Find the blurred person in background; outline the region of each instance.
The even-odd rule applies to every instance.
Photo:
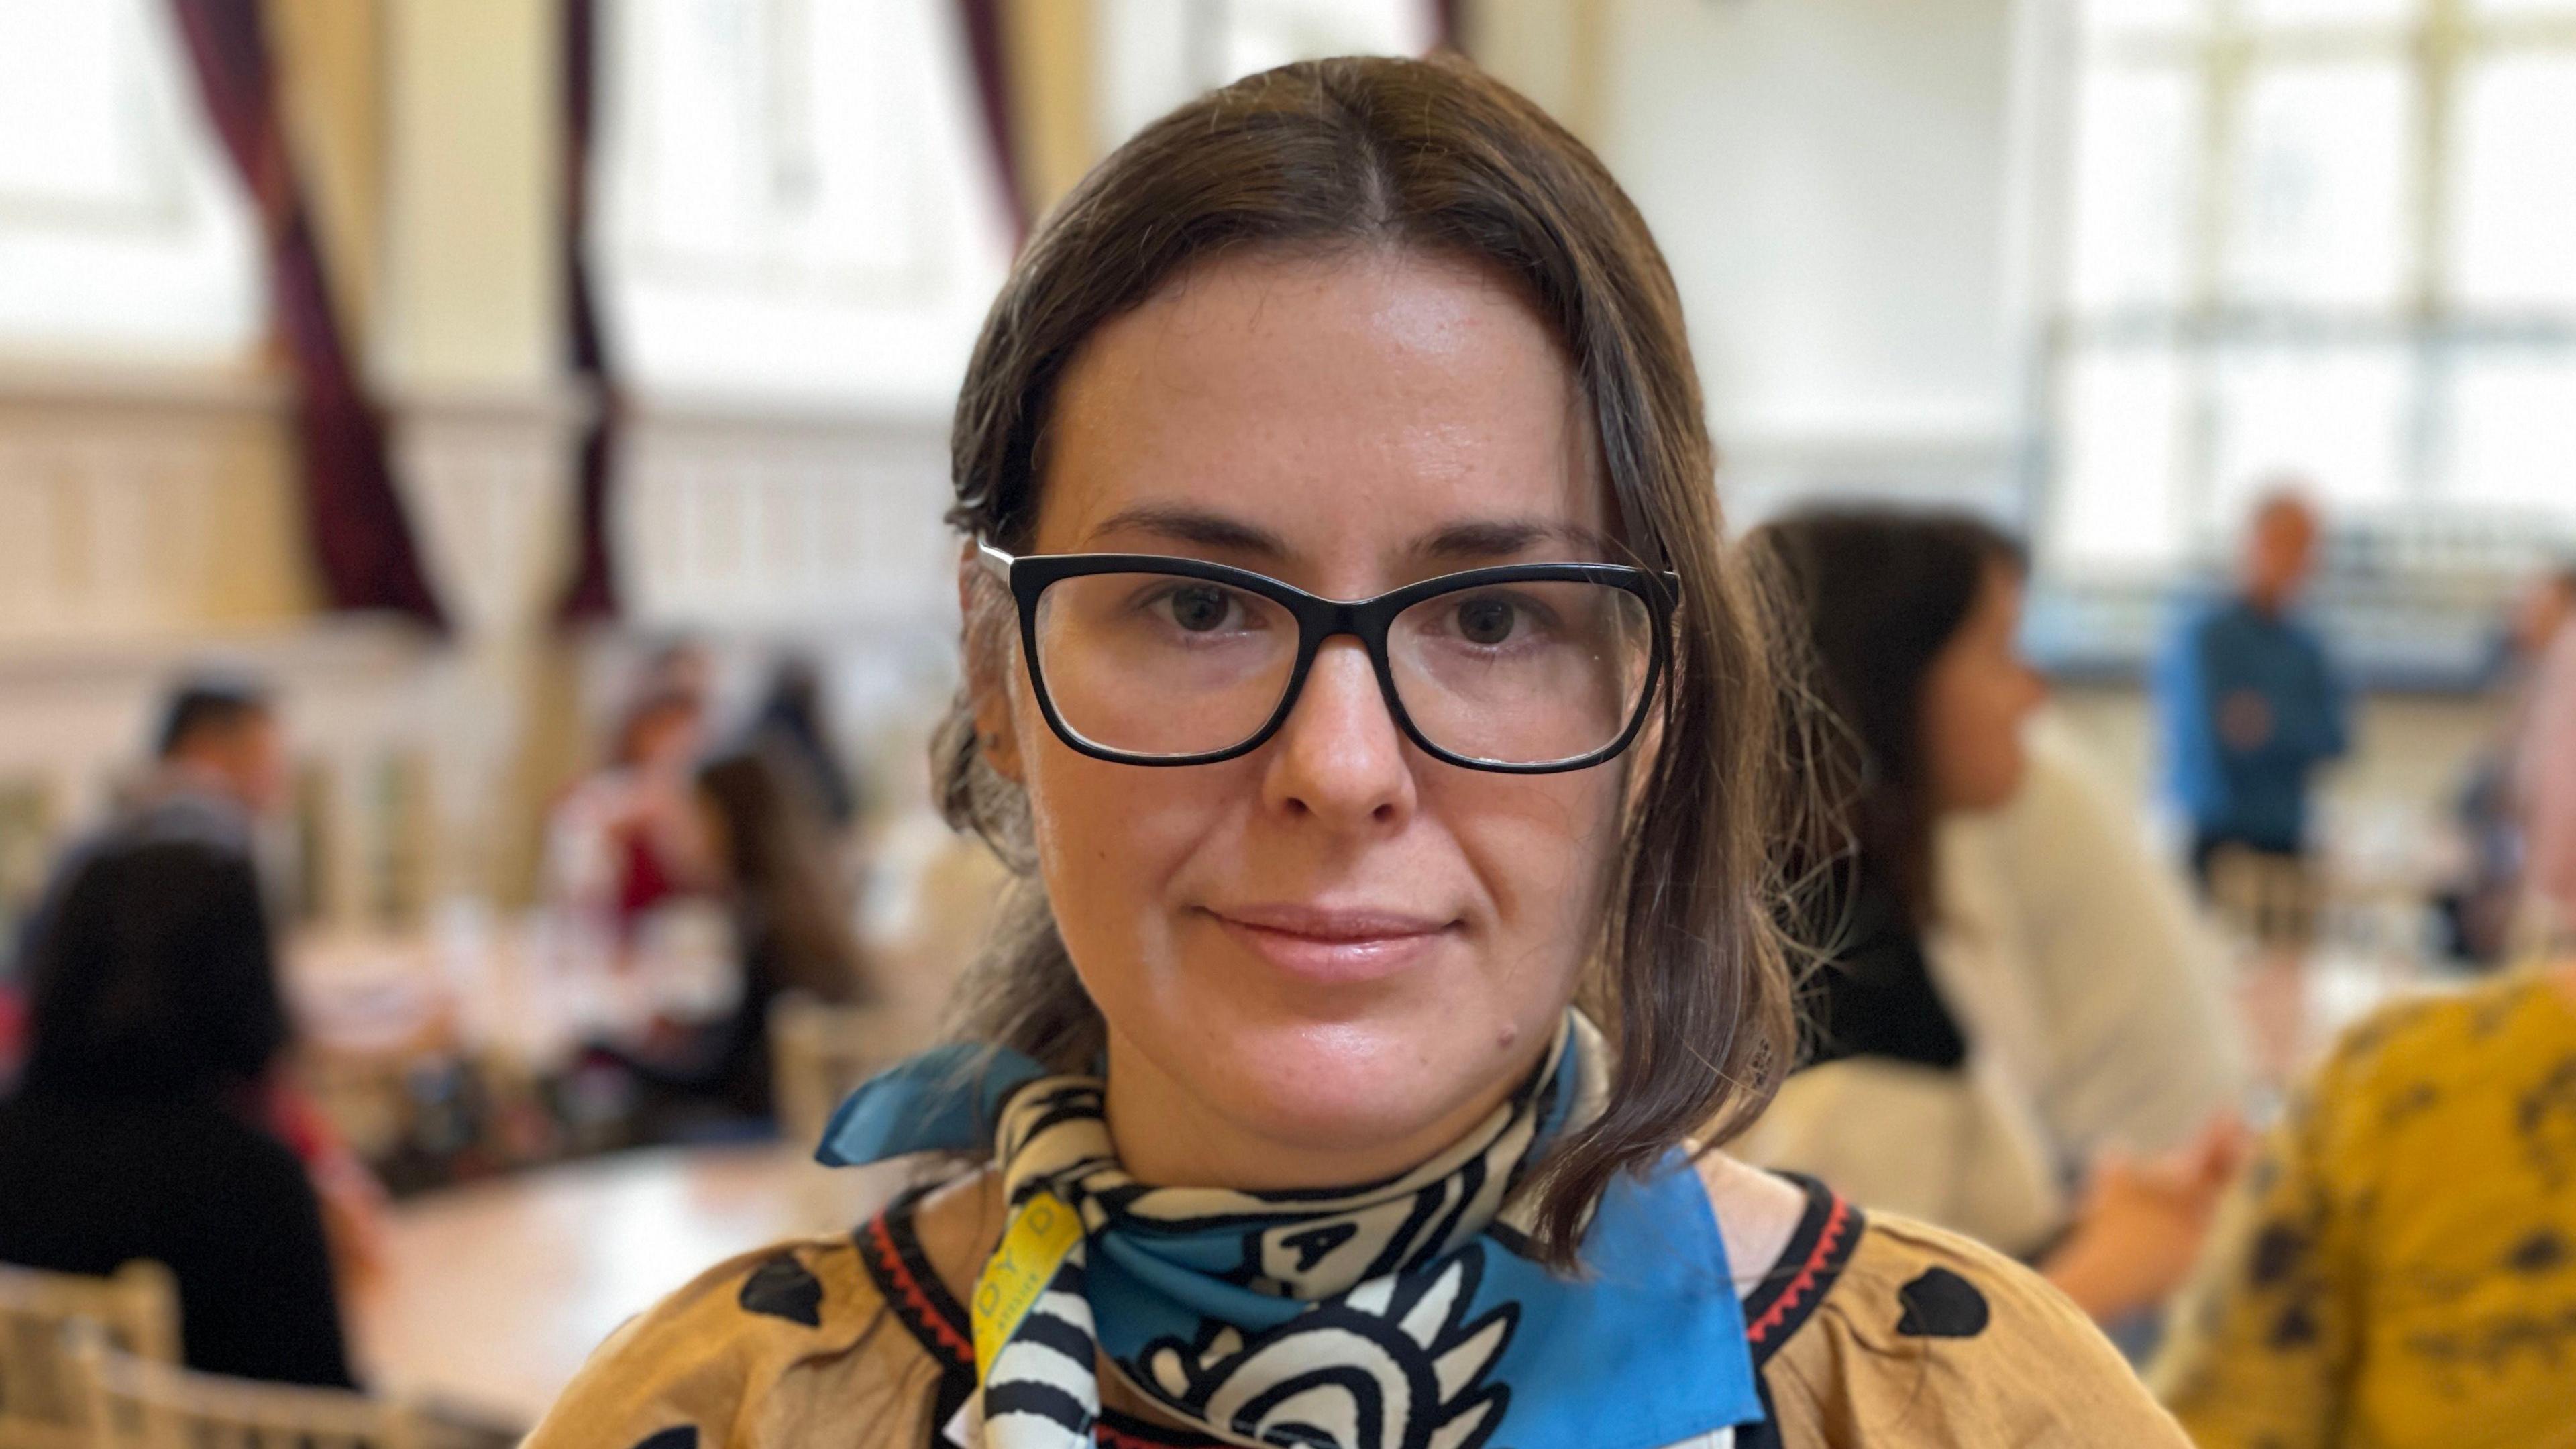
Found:
[[[2576,1440],[2576,1036],[2576,943],[2562,938],[2528,970],[2462,993],[2392,1003],[2347,1033],[2292,1101],[2222,1213],[2209,1256],[2174,1317],[2176,1333],[2153,1377],[2202,1449],[2437,1449],[2474,1445],[2569,1449]],[[2563,919],[2576,918],[2576,634],[2563,630],[2535,690],[2526,801],[2533,841],[2531,883]]]
[[[149,833],[94,854],[66,883],[29,945],[30,1051],[18,1092],[0,1107],[0,1260],[61,1272],[103,1275],[138,1257],[166,1263],[178,1282],[186,1363],[201,1370],[302,1384],[349,1385],[324,1209],[296,1153],[280,1135],[274,1089],[291,1034],[277,989],[266,914],[250,857],[230,842],[193,832]]]
[[[2023,737],[2045,688],[2016,650],[2025,564],[2015,542],[1966,515],[1830,508],[1792,516],[1757,529],[1745,547],[1780,583],[1791,635],[1805,643],[1817,702],[1833,721],[1823,741],[1831,820],[1849,852],[1812,868],[1805,919],[1819,961],[1806,986],[1811,1019],[1798,1070],[1740,1145],[1752,1160],[1825,1178],[1870,1205],[1924,1217],[2030,1259],[2095,1317],[2110,1322],[2156,1306],[2188,1269],[2237,1147],[2230,1114],[2241,1078],[2201,944],[2145,851],[2057,748],[2035,769]]]
[[[130,798],[128,827],[136,836],[154,838],[198,834],[255,854],[256,827],[285,810],[290,780],[284,731],[269,691],[257,681],[242,677],[206,676],[181,681],[169,694],[155,740],[155,768]]]
[[[114,816],[98,831],[75,842],[61,854],[10,952],[10,969],[0,971],[0,987],[21,998],[26,990],[22,958],[45,925],[50,902],[60,899],[75,876],[100,854],[165,839],[198,839],[240,854],[256,868],[261,859],[261,827],[285,809],[289,780],[286,745],[272,697],[263,685],[249,677],[207,674],[181,679],[167,692],[153,727],[150,768],[120,794]],[[280,883],[273,872],[260,872],[264,890],[273,905]],[[0,1085],[14,1063],[0,1061]]]
[[[285,919],[280,872],[266,868],[265,833],[287,808],[290,782],[288,739],[273,696],[263,683],[247,676],[206,674],[184,678],[170,688],[153,735],[154,762],[107,826],[66,851],[23,934],[20,973],[32,1003],[36,965],[49,959],[67,962],[58,969],[78,973],[93,956],[63,955],[55,938],[65,929],[62,913],[90,874],[122,872],[129,857],[191,843],[233,861],[256,883],[264,918],[255,943],[262,985],[243,1009],[259,1015],[286,998],[280,962],[273,953],[277,923]],[[374,1272],[381,1259],[384,1188],[297,1083],[280,1071],[263,1078],[256,1096],[264,1126],[296,1152],[321,1199],[332,1246],[344,1275],[357,1282]],[[210,951],[248,951],[248,936],[207,946]],[[149,906],[148,892],[125,897]]]
[[[667,695],[683,696],[696,701],[703,711],[713,709],[720,666],[715,652],[704,640],[692,637],[679,637],[662,642],[650,652],[641,671],[635,697],[643,700]]]
[[[2576,564],[2545,572],[2520,592],[2499,635],[2496,668],[2488,691],[2498,717],[2493,739],[2473,758],[2455,801],[2453,817],[2465,856],[2458,881],[2436,900],[2451,955],[2456,959],[2485,966],[2505,961],[2524,908],[2525,825],[2516,775],[2533,727],[2533,685],[2569,618],[2576,615]]]
[[[967,369],[952,434],[965,671],[935,752],[938,799],[1026,876],[965,1004],[959,1041],[875,1079],[835,1116],[827,1162],[946,1151],[953,1177],[848,1233],[760,1250],[709,1270],[615,1334],[531,1435],[532,1449],[831,1444],[1469,1446],[2179,1445],[2178,1432],[2090,1323],[2001,1255],[1702,1149],[1752,1113],[1791,1045],[1790,984],[1771,908],[1772,856],[1785,820],[1768,647],[1716,517],[1713,458],[1676,292],[1643,221],[1596,158],[1524,98],[1460,63],[1364,58],[1294,64],[1233,83],[1161,118],[1092,170],[1022,249]]]
[[[2241,1108],[2251,1084],[2246,1036],[2226,989],[2225,955],[2175,868],[2150,846],[2140,812],[2054,710],[2042,710],[2026,733],[2026,775],[2018,791],[1998,810],[1944,814],[1936,843],[1937,902],[1943,919],[1973,927],[1997,945],[1990,959],[2018,962],[2029,1003],[2029,1017],[1996,1044],[2017,1052],[2056,1157],[2063,1165],[2089,1164],[2105,1153],[2162,1154],[2196,1143],[2212,1122]]]
[[[801,790],[815,804],[821,819],[837,836],[845,834],[859,821],[863,804],[855,781],[842,758],[822,676],[811,660],[793,657],[780,662],[752,724],[752,735],[784,768],[796,772]]]
[[[2562,619],[2537,667],[2528,710],[2518,732],[2517,798],[2524,839],[2524,891],[2531,928],[2556,951],[2576,956],[2576,613]]]
[[[731,922],[741,981],[740,993],[724,1019],[669,1032],[659,1040],[619,1053],[660,1098],[648,1109],[650,1138],[702,1135],[717,1124],[765,1121],[773,1114],[768,1013],[780,996],[792,991],[827,1003],[854,1003],[876,995],[854,928],[855,904],[843,882],[818,810],[803,794],[797,762],[762,746],[726,753],[697,771],[694,789],[718,890]]]
[[[631,944],[644,917],[673,898],[704,892],[711,880],[711,864],[694,795],[693,772],[705,743],[706,699],[702,692],[673,683],[658,666],[641,694],[617,725],[606,763],[568,792],[549,817],[550,869],[559,895],[605,922],[617,943]]]
[[[2284,482],[2268,491],[2252,512],[2232,594],[2187,616],[2162,653],[2156,679],[2159,720],[2171,791],[2190,829],[2189,859],[2205,889],[2223,852],[2296,869],[2308,851],[2310,781],[2319,767],[2344,755],[2349,743],[2344,684],[2318,636],[2292,613],[2313,572],[2320,527],[2316,513],[2294,486]]]

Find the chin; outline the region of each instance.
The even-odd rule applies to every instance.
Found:
[[[1502,1063],[1494,1032],[1453,1013],[1435,1021],[1241,1021],[1198,1035],[1187,1078],[1203,1085],[1210,1104],[1248,1133],[1289,1150],[1373,1157],[1392,1145],[1411,1142],[1490,1089]],[[1428,1143],[1424,1155],[1443,1144]]]

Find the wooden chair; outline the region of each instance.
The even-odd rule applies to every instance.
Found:
[[[346,1391],[271,1384],[204,1373],[138,1357],[112,1346],[94,1326],[83,1324],[71,1328],[71,1355],[81,1372],[85,1394],[88,1449],[423,1449],[426,1437],[419,1417],[404,1404]]]
[[[128,1353],[147,1361],[177,1362],[180,1342],[176,1281],[162,1264],[140,1260],[125,1264],[111,1277],[91,1277],[0,1265],[0,1449],[79,1449],[88,1443],[82,1382],[65,1349],[65,1331],[73,1324],[87,1324]]]
[[[836,1006],[799,993],[789,993],[775,1000],[769,1014],[773,1093],[781,1137],[792,1146],[809,1150],[817,1143],[832,1112],[849,1092],[875,1072],[903,1058],[914,1046],[912,1025],[898,1013],[879,1006]]]

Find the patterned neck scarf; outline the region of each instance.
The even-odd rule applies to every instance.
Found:
[[[1007,1226],[973,1293],[981,1443],[993,1449],[1064,1449],[1090,1445],[1101,1403],[1096,1364],[1104,1356],[1137,1391],[1175,1417],[1224,1442],[1277,1449],[1655,1448],[1730,1444],[1733,1426],[1761,1419],[1735,1290],[1705,1191],[1678,1151],[1645,1180],[1619,1179],[1594,1213],[1576,1276],[1554,1275],[1529,1256],[1526,1220],[1503,1204],[1546,1143],[1599,1111],[1607,1074],[1598,1034],[1572,1012],[1550,1052],[1515,1093],[1457,1145],[1408,1173],[1354,1189],[1263,1192],[1144,1186],[1121,1169],[1104,1116],[1101,1081],[1054,1075],[1016,1053],[949,1048],[913,1060],[866,1084],[837,1111],[818,1156],[834,1166],[927,1150],[991,1150],[1007,1194]]]

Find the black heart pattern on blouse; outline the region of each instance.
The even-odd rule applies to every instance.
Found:
[[[1933,1266],[1903,1287],[1899,1293],[1904,1309],[1896,1330],[1906,1336],[1944,1338],[1970,1338],[1982,1333],[1990,1321],[1990,1308],[1983,1294],[1964,1278],[1949,1269]]]
[[[738,1296],[738,1303],[745,1311],[778,1317],[810,1327],[819,1327],[823,1287],[817,1278],[791,1254],[783,1254],[764,1263],[745,1280]],[[655,1446],[651,1449],[690,1449],[690,1446]]]

